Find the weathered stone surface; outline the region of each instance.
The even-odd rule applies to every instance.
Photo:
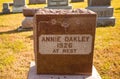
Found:
[[[86,8],[89,9],[97,13],[98,17],[109,17],[113,16],[113,7],[109,6],[98,6],[94,7],[90,7]]]
[[[88,6],[110,6],[111,4],[111,0],[88,0]]]
[[[68,0],[48,0],[48,6],[67,6],[68,4]]]
[[[84,0],[71,0],[71,2],[84,2]]]
[[[99,17],[97,20],[97,26],[114,26],[115,24],[115,17]]]
[[[47,5],[48,6],[44,8],[57,9],[71,9],[73,7],[68,4],[68,0],[46,0],[48,1]]]
[[[13,7],[13,12],[15,13],[19,12],[23,12],[23,9],[27,7],[28,6],[23,6],[25,7]]]
[[[7,3],[3,3],[3,7],[2,12],[3,13],[5,14],[10,13],[9,4]]]
[[[26,5],[26,1],[24,0],[14,0],[13,11],[14,12],[22,12],[24,10],[22,9],[28,7]]]
[[[9,4],[7,3],[3,3],[3,9],[9,9]]]
[[[111,0],[88,0],[88,5],[87,9],[89,9],[97,13],[98,17],[97,22],[97,26],[114,26],[115,24],[115,18],[113,18],[113,15],[114,11],[113,7],[109,6],[111,5]]]
[[[14,6],[18,7],[21,6],[25,6],[25,2],[27,1],[24,0],[13,0],[14,2]]]
[[[34,26],[33,17],[25,17],[25,18],[22,22],[22,28],[33,28]]]
[[[71,9],[73,7],[70,5],[68,6],[59,6],[55,7],[55,6],[46,7],[44,8],[55,9]]]
[[[46,0],[29,0],[29,4],[41,4],[46,3]]]
[[[95,36],[96,20],[96,14],[93,12],[85,9],[69,10],[64,10],[61,9],[57,10],[45,9],[41,9],[35,14],[35,18],[34,18],[36,26],[34,28],[34,43],[35,55],[37,71],[38,74],[80,74],[92,74],[93,55],[94,43]]]
[[[40,9],[37,8],[27,8],[23,9],[23,15],[26,17],[33,17],[35,13]]]
[[[10,9],[2,9],[2,13],[5,14],[9,14],[10,13]]]

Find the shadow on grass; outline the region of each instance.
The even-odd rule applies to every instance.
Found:
[[[96,28],[106,28],[111,27],[115,27],[115,25],[113,26],[108,25],[104,26],[96,26]]]
[[[120,8],[116,8],[115,10],[120,10]]]
[[[6,14],[1,12],[0,11],[0,16],[8,15],[15,14],[19,14],[23,12],[14,13],[12,12]]]
[[[17,27],[17,29],[6,31],[0,32],[0,36],[2,34],[8,34],[19,33],[23,32],[32,31],[32,29],[27,29],[19,30]]]
[[[47,3],[35,3],[31,4],[33,3],[29,3],[26,5],[36,5],[45,4]]]
[[[70,4],[71,3],[77,3],[84,2],[84,0],[82,1],[83,0],[79,1],[73,1],[71,0]]]

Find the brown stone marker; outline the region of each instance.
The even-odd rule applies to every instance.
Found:
[[[26,17],[33,17],[35,13],[40,9],[38,8],[24,8],[23,11],[23,15]]]
[[[40,9],[38,13],[36,13],[35,18],[34,17],[36,26],[34,28],[34,40],[35,56],[37,71],[38,74],[73,74],[71,75],[78,74],[82,74],[91,75],[92,72],[93,58],[94,41],[95,37],[96,19],[96,14],[93,12],[85,9],[69,10],[62,10]]]

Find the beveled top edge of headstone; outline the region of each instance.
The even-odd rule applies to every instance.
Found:
[[[82,9],[84,8],[76,9],[44,9],[40,8],[36,13],[36,15],[74,15],[78,14],[76,15],[83,14],[96,14],[96,13],[88,9]]]
[[[40,9],[38,8],[24,8],[23,11],[23,15],[27,17],[33,17],[35,13]]]

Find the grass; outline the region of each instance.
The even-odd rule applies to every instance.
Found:
[[[21,12],[16,14],[12,14],[0,15],[0,79],[26,79],[28,74],[30,61],[34,60],[33,47],[33,32],[31,31],[27,31],[19,32],[16,30],[20,25],[21,27],[21,23],[24,18],[24,17]],[[94,64],[100,74],[103,79],[119,79],[120,77],[120,5],[119,7],[120,3],[119,0],[112,0],[112,5],[114,8],[114,15],[116,18],[116,24],[114,27],[110,26],[104,27],[98,27],[96,30],[95,51],[94,49]],[[72,8],[83,8],[87,7],[87,1],[83,2],[73,3],[70,4],[74,7]],[[2,10],[2,3],[5,2],[10,2],[14,0],[1,0],[0,3],[0,13]],[[42,7],[47,6],[44,4],[39,4],[35,5],[27,5],[30,7]],[[27,0],[27,4],[28,4],[28,0]]]

